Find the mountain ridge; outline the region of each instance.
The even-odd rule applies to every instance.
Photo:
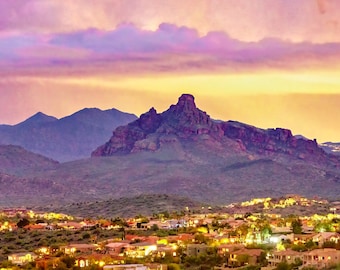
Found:
[[[85,108],[68,116],[58,119],[39,112],[30,117],[22,122],[12,126],[6,125],[0,126],[0,144],[9,144],[21,146],[28,150],[51,158],[62,162],[84,158],[88,157],[93,149],[95,147],[111,134],[113,129],[120,125],[124,125],[138,118],[132,114],[125,113],[115,109],[103,110],[96,108]]]
[[[316,141],[293,136],[290,130],[281,128],[271,129],[262,129],[235,121],[215,121],[205,112],[196,107],[193,96],[187,94],[180,97],[177,104],[171,105],[168,110],[158,114],[154,107],[134,121],[116,128],[107,142],[94,150],[91,158],[62,163],[50,168],[43,167],[25,171],[25,179],[14,179],[5,195],[0,193],[0,201],[20,203],[26,202],[50,204],[73,203],[81,201],[93,201],[135,196],[146,194],[157,194],[164,193],[186,197],[198,201],[221,205],[250,199],[256,197],[275,197],[297,193],[307,197],[316,195],[330,199],[339,199],[340,183],[339,157],[327,153],[319,147]],[[39,197],[31,195],[41,190]],[[3,182],[3,189],[9,183]]]
[[[113,155],[117,153],[124,154],[139,151],[156,151],[161,147],[164,137],[172,135],[179,139],[189,139],[194,140],[199,136],[204,136],[212,142],[224,143],[230,138],[228,146],[234,144],[235,151],[246,151],[256,154],[268,156],[280,154],[282,159],[286,154],[290,158],[305,160],[314,164],[323,164],[330,167],[340,168],[340,158],[336,156],[326,152],[317,144],[316,140],[309,140],[302,137],[295,137],[289,129],[280,128],[270,129],[262,129],[249,125],[235,121],[213,121],[207,113],[197,108],[194,101],[194,97],[189,94],[182,94],[176,105],[171,105],[168,110],[158,114],[155,109],[151,108],[147,113],[141,115],[140,118],[126,125],[116,129],[109,141],[92,152],[92,156],[102,156]]]

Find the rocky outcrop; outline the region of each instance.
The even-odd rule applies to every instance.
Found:
[[[192,139],[198,135],[208,134],[214,139],[223,137],[223,131],[220,125],[211,120],[209,116],[205,112],[198,109],[195,104],[193,95],[183,94],[179,99],[177,105],[171,105],[168,110],[159,115],[153,107],[146,113],[141,115],[139,119],[125,126],[117,128],[114,132],[109,142],[93,151],[92,156],[108,156],[116,154],[124,154],[143,150],[156,151],[160,146],[160,141],[164,141],[164,137],[169,137],[166,135],[174,135],[180,139]]]
[[[281,154],[285,154],[292,158],[295,158],[319,164],[328,165],[336,167],[340,167],[340,159],[333,155],[326,153],[318,144],[316,140],[310,140],[300,137],[293,136],[291,130],[280,128],[264,130],[256,127],[233,121],[229,121],[221,124],[224,132],[224,135],[231,139],[238,140],[244,145],[247,150],[258,154],[270,156]]]
[[[91,156],[107,156],[119,154],[126,154],[141,151],[156,151],[163,145],[186,140],[194,141],[201,137],[205,136],[205,140],[218,143],[230,151],[230,147],[235,151],[242,152],[264,156],[274,159],[291,158],[334,167],[336,168],[340,167],[340,159],[333,155],[328,154],[317,144],[316,140],[309,140],[302,137],[294,136],[290,130],[281,128],[271,129],[262,129],[235,121],[219,122],[213,121],[207,113],[197,108],[193,96],[189,94],[183,94],[179,99],[176,105],[171,105],[169,109],[159,114],[152,108],[135,121],[125,126],[117,128],[108,142],[94,151]]]

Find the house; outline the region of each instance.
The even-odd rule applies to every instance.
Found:
[[[209,247],[208,245],[204,244],[189,244],[188,243],[186,252],[187,256],[197,256],[201,254],[206,254]]]
[[[294,244],[304,244],[309,241],[313,239],[313,236],[316,234],[294,234]]]
[[[124,257],[116,255],[104,254],[94,253],[92,254],[79,256],[81,257],[88,260],[90,266],[93,265],[98,265],[99,267],[103,267],[104,265],[113,264],[125,264]]]
[[[143,258],[149,255],[155,251],[157,251],[157,246],[158,245],[147,242],[137,242],[139,243],[134,243],[127,246],[126,247],[125,254],[130,257],[137,258]]]
[[[38,257],[37,255],[31,252],[22,252],[20,253],[15,253],[8,255],[8,261],[12,262],[14,264],[19,265],[23,265],[27,263],[32,262]]]
[[[97,245],[93,244],[70,244],[66,246],[61,246],[60,249],[62,251],[66,254],[73,254],[77,252],[86,253],[91,253],[95,251],[98,247]]]
[[[83,257],[77,257],[75,260],[75,266],[79,267],[80,268],[88,267],[89,265],[89,260],[87,258]]]
[[[83,225],[77,222],[65,222],[67,221],[61,223],[57,223],[57,226],[63,229],[70,230],[77,230],[82,228],[83,226]]]
[[[39,224],[29,224],[25,226],[24,225],[24,229],[29,230],[46,230],[47,223],[46,225],[46,223],[43,223]]]
[[[319,269],[328,267],[332,265],[340,263],[340,250],[338,250],[330,248],[326,248],[324,249],[315,249],[311,251],[305,253],[303,257],[303,267],[308,266],[315,267]]]
[[[293,242],[294,240],[294,234],[290,233],[292,234],[272,234],[269,239],[269,242],[272,243],[276,244],[282,242],[288,241]]]
[[[168,268],[166,264],[163,264],[154,263],[150,264],[146,264],[147,269],[152,270],[167,270]]]
[[[339,243],[340,241],[340,234],[335,232],[321,232],[313,236],[313,243],[314,241],[317,245],[321,247],[325,242],[330,242]]]
[[[166,256],[167,255],[169,255],[175,257],[177,254],[175,250],[175,249],[170,246],[164,245],[160,244],[162,245],[157,245],[157,251],[155,252],[154,253],[156,257],[158,257],[162,258]]]
[[[128,264],[124,265],[104,265],[103,270],[148,270],[148,268],[142,264]]]
[[[221,256],[228,256],[229,258],[229,253],[233,251],[243,249],[244,247],[244,245],[240,244],[223,244],[217,247],[217,253]]]
[[[81,227],[82,225],[82,229],[90,229],[94,228],[98,226],[98,224],[90,221],[83,221],[81,222],[80,223]]]
[[[128,243],[120,242],[112,242],[105,245],[105,248],[106,252],[112,255],[117,255],[121,254],[126,247],[130,245]]]
[[[247,249],[243,248],[245,249],[237,250],[230,252],[228,261],[228,265],[232,267],[237,267],[245,265],[256,265],[259,261],[259,259],[261,255],[264,251],[261,249]]]
[[[177,236],[176,237],[177,244],[181,245],[185,243],[192,242],[194,241],[194,236],[193,234],[183,233],[184,234],[180,234]],[[171,238],[169,237],[168,237],[169,239]]]
[[[268,265],[272,267],[276,267],[279,263],[284,262],[288,263],[289,264],[295,263],[298,259],[299,260],[303,261],[303,256],[304,254],[305,253],[292,250],[286,250],[282,251],[275,251],[271,254],[270,255],[268,259]]]
[[[51,268],[51,265],[53,269],[54,268],[57,266],[60,261],[60,257],[56,257],[46,256],[46,255],[36,259],[35,261],[36,265],[36,269],[46,270]]]

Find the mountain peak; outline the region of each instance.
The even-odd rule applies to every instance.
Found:
[[[52,116],[49,116],[41,112],[37,112],[37,113],[30,117],[24,121],[18,124],[18,125],[22,126],[33,125],[37,125],[46,123],[51,122],[58,120],[58,119]]]
[[[196,105],[194,100],[194,96],[190,94],[182,94],[179,98],[177,105],[179,107],[184,108],[188,110],[196,109]]]
[[[236,153],[250,153],[266,157],[289,160],[293,159],[303,160],[312,164],[321,164],[335,168],[340,168],[340,160],[336,157],[328,155],[317,145],[316,141],[297,138],[293,136],[289,129],[279,128],[265,130],[241,123],[233,121],[223,122],[216,122],[211,120],[209,115],[205,112],[196,107],[194,96],[187,94],[181,94],[176,105],[171,105],[169,109],[161,113],[157,113],[152,107],[147,113],[142,114],[140,118],[126,126],[116,129],[111,138],[106,144],[99,147],[92,155],[97,156],[132,153],[143,150],[150,151],[155,151],[165,146],[171,136],[170,144],[174,140],[184,144],[189,141],[193,143],[200,143],[203,141],[212,145],[223,145],[229,149],[233,149]]]

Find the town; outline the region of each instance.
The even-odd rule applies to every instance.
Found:
[[[203,207],[199,210],[184,207],[183,211],[170,213],[166,211],[147,216],[140,215],[128,218],[115,217],[109,218],[87,218],[58,213],[35,211],[31,209],[21,208],[1,209],[0,214],[0,236],[1,242],[0,269],[146,269],[214,269],[219,270],[232,268],[255,269],[339,269],[340,263],[340,202],[306,198],[298,195],[289,195],[280,199],[264,198],[257,198],[250,201],[228,205],[215,211],[213,207]]]

